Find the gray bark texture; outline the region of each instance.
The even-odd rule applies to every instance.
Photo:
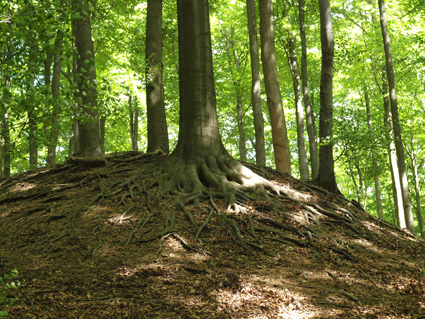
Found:
[[[319,156],[317,138],[317,132],[315,123],[315,119],[312,107],[312,103],[310,103],[308,86],[307,67],[307,51],[306,40],[304,12],[304,0],[299,0],[299,24],[301,43],[301,70],[302,88],[304,105],[306,116],[307,131],[309,140],[310,163],[311,167],[311,179],[316,181],[319,167]]]
[[[251,67],[252,84],[251,89],[251,97],[253,110],[255,134],[255,139],[256,161],[257,165],[265,166],[265,154],[264,131],[264,122],[261,103],[261,72],[259,58],[259,54],[257,32],[257,25],[255,4],[255,0],[246,0],[247,6],[248,26],[250,47]]]
[[[10,150],[11,152],[10,143],[10,139],[9,116],[10,93],[7,92],[4,97],[4,112],[2,118],[2,126],[3,148],[3,177],[6,178],[10,177],[10,165],[11,157]],[[6,86],[10,85],[10,75],[6,75],[5,80],[5,84]]]
[[[291,174],[291,168],[289,142],[287,135],[287,131],[283,107],[276,66],[275,48],[273,22],[273,8],[271,0],[259,0],[260,27],[261,47],[261,55],[266,93],[272,131],[273,144],[276,170],[283,173]]]
[[[300,75],[298,65],[298,61],[295,49],[295,39],[291,37],[287,39],[287,56],[293,82],[295,103],[296,112],[297,134],[298,157],[300,172],[300,179],[304,181],[309,181],[309,176],[308,163],[307,154],[305,146],[304,131],[304,113],[302,100],[301,83]]]
[[[320,143],[319,160],[318,185],[331,192],[341,194],[336,183],[334,168],[333,151],[333,144],[332,140],[333,134],[333,75],[334,53],[334,39],[330,4],[329,0],[319,0],[321,32],[322,58],[321,80],[320,89],[320,122],[319,133]]]
[[[380,185],[379,178],[379,171],[375,146],[375,137],[373,128],[369,97],[367,90],[365,87],[365,100],[367,119],[369,131],[372,139],[371,149],[372,157],[372,162],[374,179],[375,189],[375,194],[377,206],[377,210],[378,216],[383,221],[383,213],[381,195]]]
[[[385,4],[383,0],[378,0],[380,14],[380,18],[383,40],[386,63],[386,68],[390,93],[390,99],[392,119],[395,142],[400,180],[403,202],[404,212],[407,229],[413,234],[415,234],[412,209],[408,185],[407,173],[405,163],[405,158],[402,140],[400,123],[398,111],[395,80],[392,59],[390,40],[387,25],[385,9]]]
[[[147,151],[152,152],[159,149],[167,153],[169,152],[169,145],[165,109],[163,86],[162,80],[163,76],[162,67],[162,0],[147,0],[146,44],[146,93],[148,132],[148,146]]]
[[[74,18],[73,25],[75,28],[75,44],[78,53],[77,66],[77,82],[79,102],[80,109],[83,114],[83,118],[79,122],[79,153],[86,157],[98,156],[102,154],[99,132],[99,120],[96,97],[97,93],[96,82],[96,74],[94,50],[91,32],[90,12],[88,0],[73,0],[74,13],[79,13],[80,17]]]
[[[185,0],[178,0],[179,40],[179,82],[180,102],[179,137],[177,146],[173,153],[186,158],[197,158],[212,155],[218,155],[225,151],[220,138],[216,109],[216,98],[213,71],[208,1],[204,0],[193,1]]]

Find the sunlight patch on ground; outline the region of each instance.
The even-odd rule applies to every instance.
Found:
[[[11,186],[11,191],[14,192],[23,192],[36,187],[38,186],[38,184],[30,183],[26,183],[22,182],[24,183],[19,183],[12,187]]]

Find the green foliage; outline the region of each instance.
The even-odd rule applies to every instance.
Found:
[[[16,298],[9,298],[5,296],[6,291],[10,289],[16,289],[21,286],[19,281],[14,281],[12,280],[18,276],[18,272],[15,268],[14,270],[12,270],[10,275],[4,274],[4,276],[0,278],[0,317],[7,317],[9,313],[5,310],[8,308],[18,299]]]

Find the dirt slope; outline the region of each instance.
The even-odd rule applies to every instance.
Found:
[[[129,152],[109,155],[102,159],[87,161],[75,158],[61,165],[31,171],[0,182],[0,275],[17,267],[22,287],[6,294],[20,298],[10,309],[10,318],[425,318],[425,243],[406,232],[371,216],[347,200],[264,167],[246,164],[251,169],[286,190],[286,195],[271,195],[270,201],[241,198],[238,204],[242,212],[228,211],[220,201],[207,199],[196,207],[175,205],[177,195],[157,198],[155,187],[149,187],[152,172],[165,155]]]

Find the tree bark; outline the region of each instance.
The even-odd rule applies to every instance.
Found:
[[[246,0],[247,6],[248,26],[250,47],[251,67],[252,84],[251,87],[251,97],[253,110],[255,134],[255,139],[256,161],[257,165],[265,166],[265,154],[264,131],[264,123],[261,102],[261,74],[259,58],[259,54],[257,34],[257,25],[255,5],[255,0]]]
[[[60,98],[60,82],[61,60],[61,55],[63,39],[62,31],[58,29],[55,41],[54,62],[53,68],[52,85],[53,111],[52,109],[51,121],[50,136],[48,144],[48,149],[47,162],[49,166],[55,165],[56,161],[56,149],[59,133],[59,124],[61,103]]]
[[[130,94],[129,99],[129,104],[130,124],[130,131],[132,146],[132,151],[138,151],[138,123],[139,111],[137,103],[137,97],[136,95],[133,103],[132,98]]]
[[[302,54],[301,59],[301,69],[302,89],[303,95],[304,105],[306,116],[307,131],[309,140],[309,144],[311,172],[311,179],[316,181],[319,167],[319,155],[317,141],[317,133],[314,114],[312,108],[312,103],[310,103],[308,86],[307,73],[307,52],[306,39],[304,17],[304,0],[299,0],[299,23],[301,43],[301,50]]]
[[[165,108],[163,86],[162,80],[163,76],[162,67],[162,0],[147,0],[146,44],[146,90],[148,133],[148,146],[147,151],[152,152],[159,149],[167,153],[169,152],[169,146]]]
[[[247,161],[246,138],[244,127],[243,113],[242,108],[242,97],[240,81],[241,68],[239,58],[235,49],[234,40],[234,29],[231,27],[230,38],[225,29],[222,29],[223,38],[227,48],[228,59],[228,63],[233,80],[234,88],[235,86],[236,100],[237,123],[239,134],[239,147],[240,159],[245,162]],[[232,62],[232,54],[236,71],[236,75],[233,71]]]
[[[38,138],[37,134],[38,128],[37,115],[35,101],[35,89],[34,85],[35,77],[35,58],[34,53],[30,53],[28,67],[28,73],[29,73],[27,81],[26,90],[28,112],[29,130],[29,161],[30,169],[36,168],[38,161]]]
[[[381,195],[380,185],[379,178],[379,171],[376,153],[375,144],[375,139],[373,127],[372,122],[372,118],[371,114],[369,97],[366,86],[365,88],[365,100],[367,119],[369,130],[371,137],[372,141],[371,146],[372,160],[373,172],[375,188],[375,194],[377,206],[377,210],[378,216],[383,221],[383,215]]]
[[[96,74],[94,50],[91,32],[90,12],[88,0],[73,0],[74,12],[73,26],[75,27],[75,44],[78,53],[77,66],[77,78],[78,94],[80,110],[83,112],[83,117],[79,122],[79,153],[86,157],[98,156],[102,154],[99,132],[99,118],[96,97],[97,93],[96,82]]]
[[[320,92],[320,120],[319,135],[320,141],[319,160],[318,185],[333,193],[340,194],[335,178],[333,154],[333,88],[333,74],[334,52],[334,39],[330,4],[329,0],[319,0],[321,32],[322,62]]]
[[[6,178],[10,177],[10,168],[11,156],[10,139],[9,116],[10,100],[11,98],[9,89],[10,87],[10,75],[8,72],[5,76],[5,86],[4,91],[5,93],[3,99],[3,105],[4,109],[2,111],[2,129],[3,147],[2,151],[3,157],[3,166],[4,167],[0,167],[0,172],[3,168],[3,177]]]
[[[402,195],[399,173],[397,162],[396,152],[394,142],[393,130],[391,113],[389,96],[388,95],[388,85],[385,79],[383,79],[382,91],[383,95],[383,101],[385,117],[384,118],[384,125],[386,129],[386,136],[387,146],[389,157],[389,162],[392,180],[392,184],[393,196],[395,212],[397,219],[398,226],[403,229],[406,228]],[[383,75],[387,76],[386,75],[385,71]]]
[[[398,111],[395,80],[392,59],[390,40],[387,25],[385,9],[385,4],[383,0],[378,0],[380,14],[380,18],[383,40],[386,62],[386,68],[390,93],[391,112],[397,157],[397,162],[399,171],[400,181],[402,193],[404,212],[407,229],[413,234],[415,234],[413,221],[413,217],[408,185],[407,174],[405,164],[405,158],[402,140],[400,123]]]
[[[413,139],[413,137],[411,137],[410,142],[410,146],[406,148],[410,158],[411,162],[411,169],[413,174],[413,178],[415,187],[416,212],[416,214],[418,222],[420,229],[421,236],[424,240],[425,234],[423,217],[421,207],[421,202],[420,187],[419,182],[420,184],[420,179],[418,174],[418,170],[417,155],[415,151]]]
[[[295,49],[295,39],[291,37],[287,39],[286,51],[293,82],[295,102],[296,114],[297,132],[297,136],[298,156],[300,172],[300,179],[304,181],[308,181],[309,179],[308,161],[307,156],[305,145],[304,132],[304,119],[302,97],[301,86],[301,82],[298,65],[298,62]]]
[[[106,127],[107,116],[104,116],[104,115],[100,117],[100,123],[99,121],[100,131],[100,142],[102,153],[105,153],[105,138],[106,130],[105,125]]]
[[[291,174],[291,169],[289,143],[283,107],[276,66],[275,47],[273,25],[273,8],[271,0],[259,0],[260,26],[261,48],[261,55],[266,93],[272,131],[274,153],[276,168],[279,172]]]

